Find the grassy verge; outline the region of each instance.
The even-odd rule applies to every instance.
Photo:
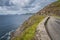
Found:
[[[56,18],[60,19],[60,16],[53,16]]]
[[[35,33],[37,26],[39,23],[40,22],[46,17],[44,16],[39,15],[35,15],[33,16],[29,19],[31,23],[30,24],[32,25],[28,26],[28,25],[29,24],[25,24],[25,27],[27,25],[28,27],[21,33],[23,34],[21,34],[18,36],[17,36],[11,40],[32,40],[35,34]],[[28,20],[28,22],[29,22],[29,21]]]

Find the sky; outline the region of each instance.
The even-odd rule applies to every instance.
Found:
[[[55,0],[0,0],[0,14],[17,14],[30,13],[35,13],[42,9],[44,7],[52,2],[57,1]]]

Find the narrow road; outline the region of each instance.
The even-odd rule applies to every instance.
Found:
[[[52,17],[51,16],[46,25],[46,27],[47,29],[49,34],[52,39],[53,40],[60,40],[60,19]]]

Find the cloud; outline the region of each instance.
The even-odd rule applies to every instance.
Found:
[[[18,6],[24,6],[30,2],[31,1],[25,0],[11,0],[9,1]]]
[[[41,9],[48,4],[56,0],[0,0],[0,15],[1,13],[4,14],[17,14],[15,13],[19,14],[24,13],[31,12],[31,13],[39,11]]]

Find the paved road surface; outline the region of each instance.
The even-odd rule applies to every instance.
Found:
[[[60,40],[60,19],[52,17],[50,17],[50,19],[48,21],[46,26],[51,38],[53,39],[51,40]]]

